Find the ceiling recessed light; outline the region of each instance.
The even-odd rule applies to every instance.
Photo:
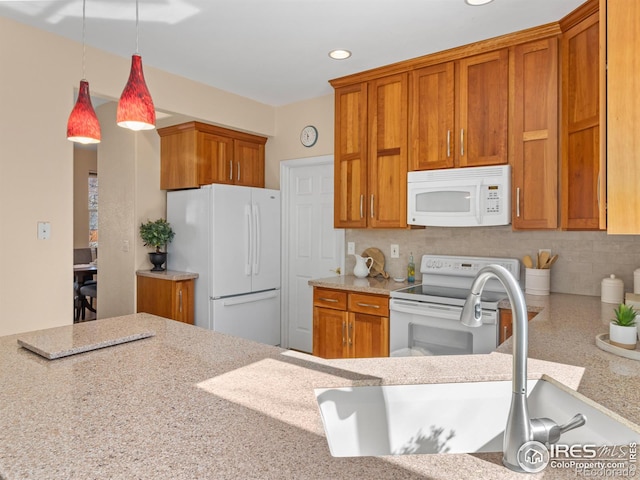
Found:
[[[465,0],[465,1],[468,5],[475,6],[479,6],[487,4],[493,1],[494,0]]]
[[[332,59],[341,60],[349,58],[352,55],[350,51],[342,49],[337,49],[329,52],[329,55]]]

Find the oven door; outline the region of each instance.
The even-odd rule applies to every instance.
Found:
[[[498,311],[483,310],[483,325],[476,328],[464,326],[460,321],[462,307],[442,305],[409,300],[391,298],[390,303],[390,356],[483,354],[489,353],[496,349],[498,338]]]

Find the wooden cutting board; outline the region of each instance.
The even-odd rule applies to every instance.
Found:
[[[374,277],[380,275],[382,275],[385,279],[389,278],[389,274],[384,270],[385,262],[385,257],[383,253],[380,249],[374,247],[370,247],[365,250],[362,254],[363,257],[371,257],[373,260],[373,264],[370,270],[369,276]]]

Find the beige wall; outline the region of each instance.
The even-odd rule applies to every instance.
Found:
[[[334,99],[333,95],[326,96],[277,108],[276,113],[276,136],[267,142],[266,184],[268,188],[279,188],[279,161],[333,154],[334,140]],[[318,139],[315,145],[311,147],[305,147],[301,144],[299,135],[305,125],[314,125],[318,131]]]
[[[76,146],[73,149],[73,166],[74,170],[73,189],[73,244],[74,248],[84,248],[88,247],[89,241],[89,221],[88,198],[88,181],[89,173],[97,173],[97,149],[92,147]]]
[[[81,44],[0,17],[0,63],[2,70],[0,89],[0,274],[0,335],[71,324],[73,314],[71,267],[74,242],[73,217],[73,144],[65,138],[66,121],[74,103],[74,91],[80,81],[82,50]],[[101,241],[99,270],[101,313],[133,312],[135,269],[145,265],[145,249],[138,243],[137,228],[139,222],[163,213],[164,207],[159,193],[144,175],[151,169],[155,177],[158,162],[156,133],[137,133],[112,129],[113,116],[101,119],[104,142],[98,151],[101,203],[112,209],[112,215],[100,215]],[[276,142],[276,109],[272,107],[145,66],[145,76],[157,109],[162,111],[177,112],[192,118],[270,137],[268,164],[270,186],[278,186],[277,172],[280,155],[298,156],[299,147],[289,149],[287,140]],[[93,95],[117,100],[128,77],[130,61],[87,47],[86,74]],[[279,133],[298,143],[298,122],[319,124],[327,115],[302,115],[303,107],[291,107],[292,115],[297,120],[288,123],[289,113],[285,107],[280,116],[286,124],[295,124],[295,132],[288,136],[281,128]],[[36,240],[37,221],[50,221],[51,240]],[[106,308],[111,293],[103,293],[115,280],[128,292],[112,291],[118,301]],[[108,273],[102,241],[109,246],[115,259],[112,274]],[[111,200],[107,191],[112,187],[127,200],[122,209],[114,193]],[[110,146],[108,136],[112,134],[119,136],[120,146]],[[122,252],[122,240],[130,240],[130,252]],[[103,220],[113,228],[112,238],[108,236]],[[325,153],[311,150],[307,156]],[[105,164],[106,158],[112,158],[115,164]]]

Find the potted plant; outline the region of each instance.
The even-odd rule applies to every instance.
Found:
[[[155,247],[155,252],[149,252],[150,261],[154,266],[153,271],[162,271],[166,270],[162,266],[166,261],[166,252],[161,251],[161,247],[165,247],[166,251],[166,245],[171,242],[175,235],[169,223],[164,219],[161,218],[154,221],[148,221],[140,225],[139,232],[145,246]]]
[[[610,330],[609,339],[611,344],[626,349],[635,349],[637,340],[636,315],[637,313],[632,306],[621,303],[614,311],[615,317],[610,324]]]

